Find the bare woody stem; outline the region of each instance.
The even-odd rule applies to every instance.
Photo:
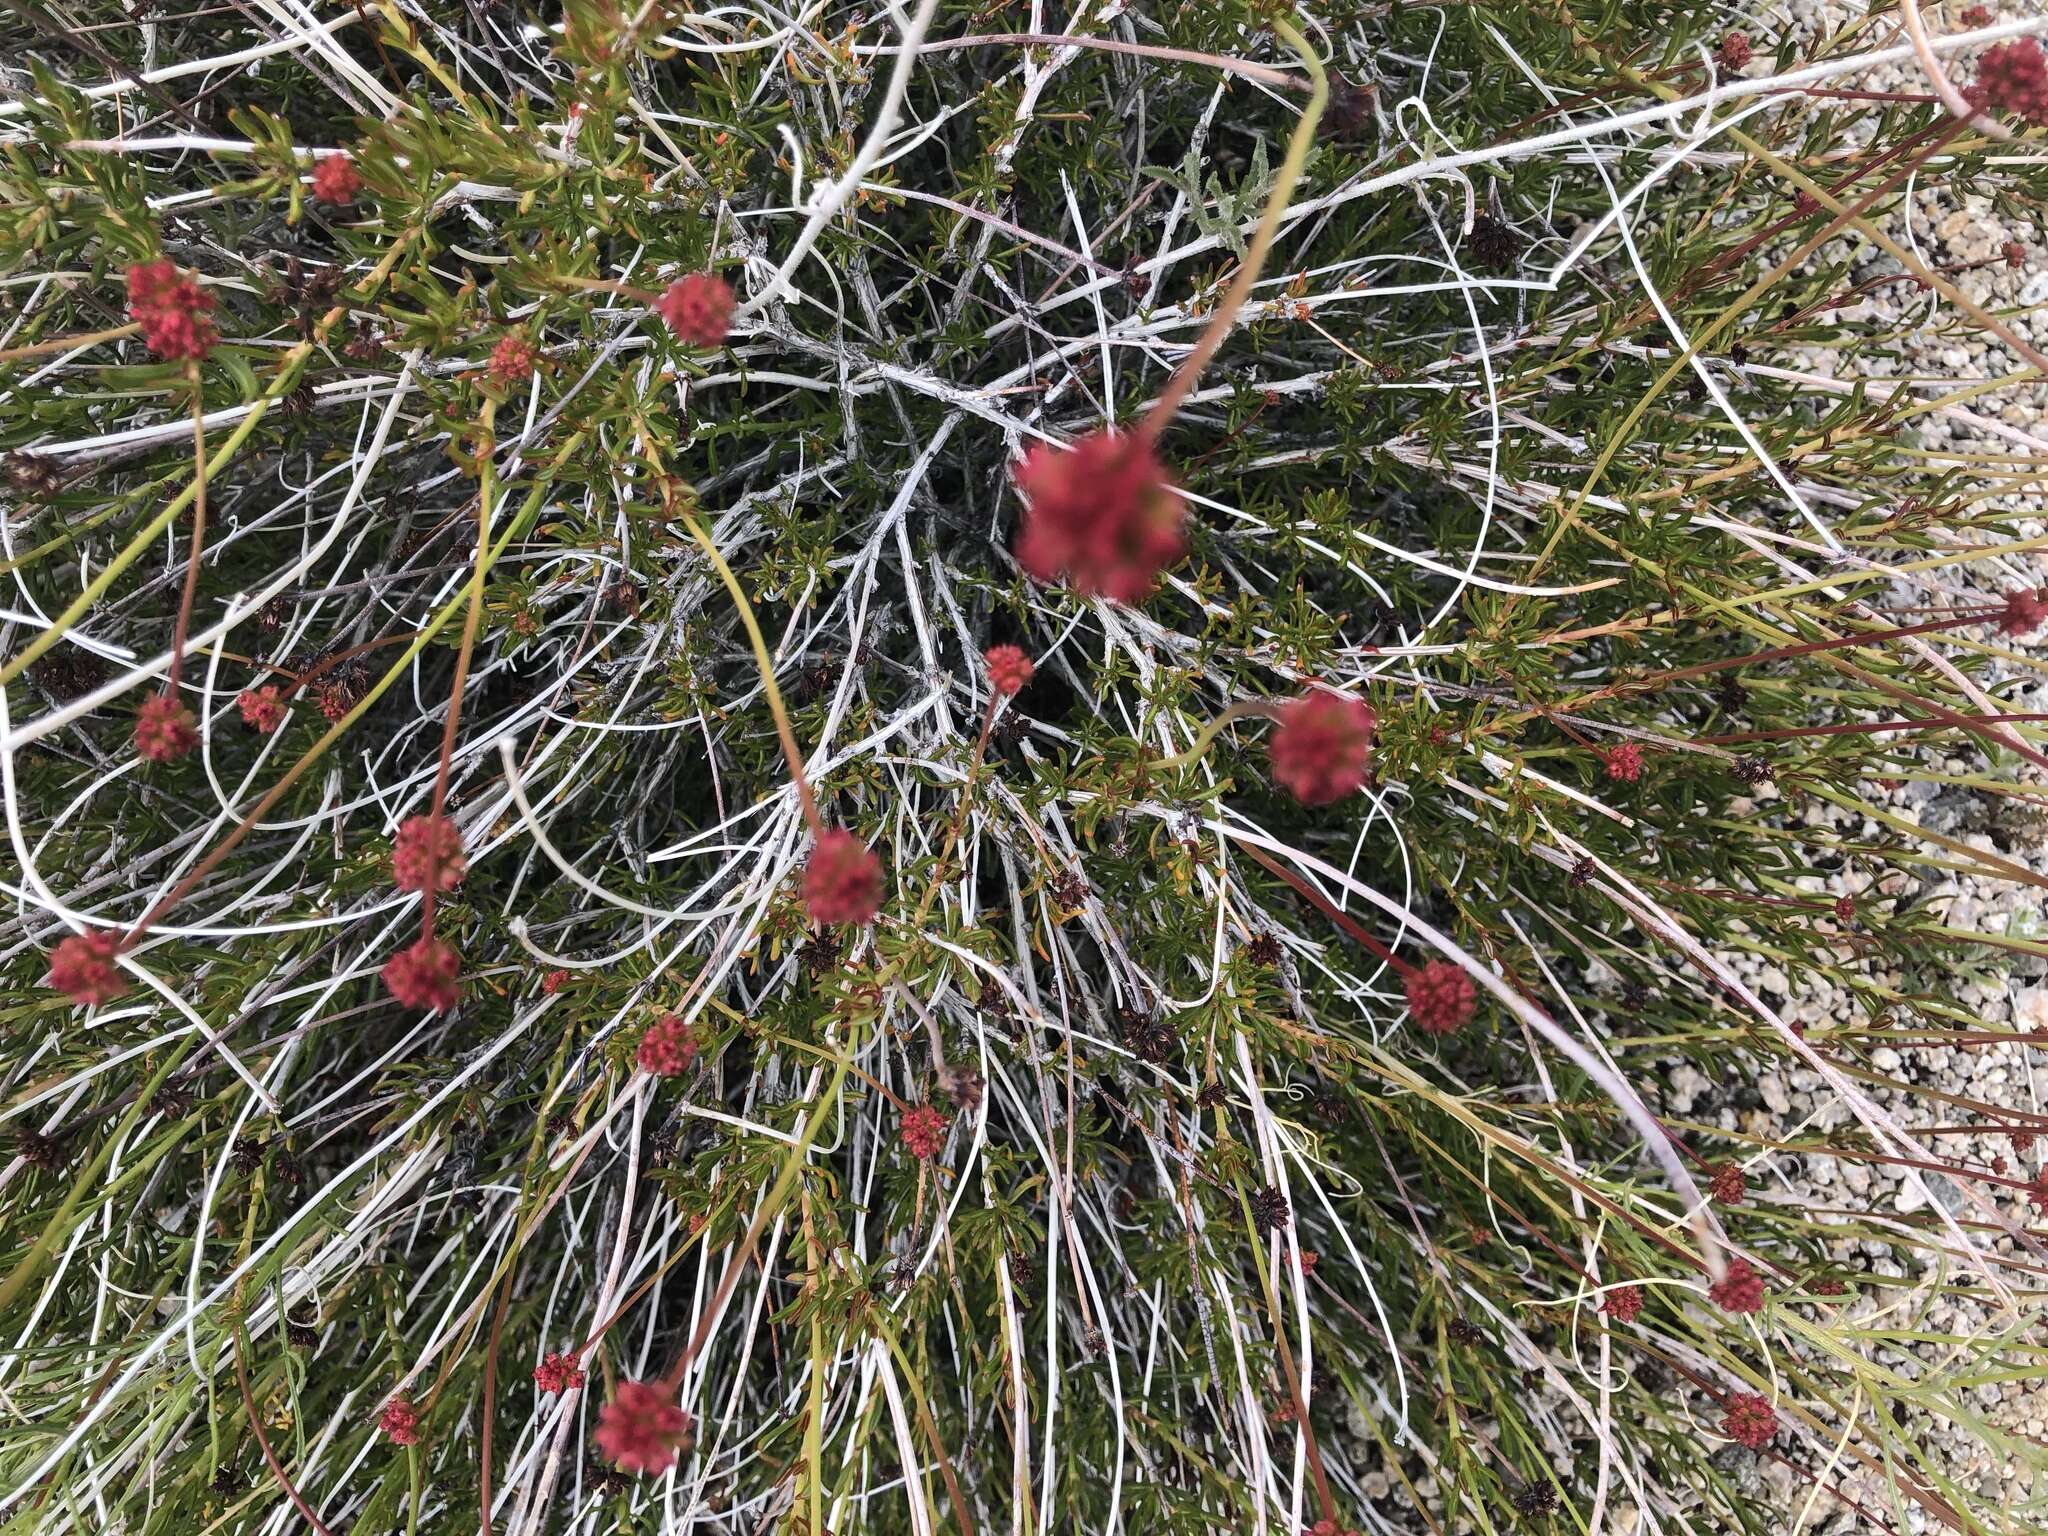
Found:
[[[1155,441],[1172,419],[1222,345],[1259,278],[1313,144],[1329,95],[1327,74],[1307,42],[1289,21],[1274,19],[1272,29],[1300,58],[1311,80],[1310,99],[1291,136],[1272,191],[1239,270],[1189,355],[1182,361],[1139,428],[1138,434],[1143,441]]]
[[[773,663],[750,601],[720,552],[692,513],[683,512],[683,521],[717,572],[733,600],[751,643],[762,683],[804,817],[814,837],[821,836],[825,828],[804,769],[804,759],[798,747],[774,673]]]

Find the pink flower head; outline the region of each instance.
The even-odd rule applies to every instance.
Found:
[[[664,1387],[652,1382],[624,1382],[601,1411],[595,1437],[599,1450],[621,1470],[632,1473],[661,1474],[674,1466],[679,1452],[691,1442],[693,1426],[690,1418]]]
[[[508,387],[530,377],[537,367],[538,353],[532,343],[516,333],[506,333],[494,346],[487,369],[487,375],[491,384]]]
[[[1358,1536],[1358,1531],[1341,1528],[1336,1518],[1326,1516],[1319,1519],[1305,1530],[1304,1536]]]
[[[1063,574],[1080,593],[1132,604],[1151,594],[1158,573],[1184,555],[1185,504],[1148,440],[1099,429],[1064,447],[1035,443],[1014,470],[1014,480],[1027,505],[1014,553],[1032,579],[1050,584]]]
[[[1317,688],[1283,705],[1268,747],[1273,776],[1307,806],[1330,804],[1357,791],[1365,782],[1377,719],[1375,711],[1361,700]]]
[[[1767,1447],[1777,1432],[1778,1420],[1767,1397],[1752,1393],[1736,1393],[1727,1399],[1722,1427],[1723,1433],[1730,1439],[1759,1452]]]
[[[1608,749],[1603,755],[1603,766],[1608,777],[1612,780],[1623,782],[1635,782],[1640,778],[1643,766],[1643,754],[1639,745],[1633,742],[1625,742]]]
[[[152,762],[171,762],[189,753],[198,741],[194,716],[172,693],[162,692],[144,701],[139,710],[134,735],[136,750],[141,757]]]
[[[2048,125],[2048,57],[2037,40],[2029,36],[2002,43],[1987,50],[1979,61],[1976,82],[1968,94],[1974,105],[2007,111],[2034,125]]]
[[[1035,671],[1034,662],[1018,647],[1007,644],[989,647],[984,656],[991,683],[997,693],[1004,696],[1014,696],[1030,683]]]
[[[392,1399],[386,1404],[379,1417],[378,1426],[394,1445],[411,1447],[420,1439],[420,1415],[408,1398],[400,1396]]]
[[[1990,25],[1993,19],[1993,13],[1988,7],[1978,4],[1969,7],[1962,11],[1959,19],[1964,27],[1972,29],[1980,28]]]
[[[277,730],[285,714],[283,696],[280,689],[272,684],[245,689],[238,697],[237,702],[244,725],[260,734],[270,734]]]
[[[1744,31],[1729,31],[1722,40],[1716,55],[1718,63],[1724,71],[1733,72],[1740,71],[1748,65],[1753,55],[1752,46]]]
[[[540,1391],[549,1394],[558,1394],[584,1385],[586,1376],[575,1353],[551,1353],[546,1354],[533,1373],[533,1378]]]
[[[104,1004],[122,995],[126,988],[114,963],[120,947],[117,936],[103,930],[66,937],[51,953],[46,985],[82,1005]]]
[[[2048,616],[2048,588],[2036,589],[2021,588],[2006,594],[2004,611],[1997,620],[1997,626],[2001,633],[2017,638],[2026,636],[2036,630]]]
[[[394,839],[392,861],[394,883],[402,890],[420,892],[442,892],[454,889],[464,877],[466,865],[460,831],[449,817],[437,815],[418,815],[405,820]]]
[[[1644,1293],[1640,1286],[1632,1283],[1618,1286],[1608,1292],[1601,1306],[1601,1311],[1613,1317],[1618,1323],[1631,1323],[1640,1313],[1644,1304]]]
[[[1450,962],[1433,960],[1409,972],[1405,981],[1406,995],[1412,1019],[1426,1032],[1437,1035],[1449,1035],[1461,1028],[1473,1014],[1477,993],[1471,979],[1462,968]]]
[[[657,1077],[673,1077],[681,1075],[695,1058],[698,1046],[690,1026],[676,1014],[664,1013],[650,1026],[639,1045],[636,1058],[639,1068]]]
[[[724,342],[729,331],[735,303],[733,291],[723,279],[711,273],[692,273],[672,282],[657,303],[656,308],[671,330],[686,343],[705,348],[717,347]]]
[[[165,360],[199,360],[205,358],[220,338],[209,316],[214,304],[213,296],[202,289],[196,279],[165,258],[130,266],[127,273],[129,316],[139,324],[149,349]]]
[[[1730,1257],[1725,1277],[1709,1287],[1709,1298],[1729,1313],[1746,1314],[1759,1312],[1762,1308],[1765,1293],[1762,1279],[1745,1259]]]
[[[351,157],[346,152],[319,157],[315,162],[311,178],[312,194],[317,201],[336,206],[347,206],[354,202],[362,187],[362,178]]]
[[[1727,1205],[1741,1204],[1746,1194],[1746,1175],[1740,1164],[1732,1162],[1722,1165],[1715,1170],[1709,1185],[1710,1194],[1716,1203]]]
[[[923,1103],[904,1112],[901,1124],[901,1137],[904,1145],[917,1159],[928,1161],[937,1155],[943,1144],[948,1123],[947,1116],[935,1106]]]
[[[819,836],[806,868],[803,899],[810,918],[821,924],[866,923],[878,913],[882,898],[883,872],[878,857],[843,828],[828,828]]]
[[[2016,239],[2009,239],[2001,246],[2001,255],[2010,269],[2018,270],[2026,264],[2027,254],[2025,246]]]
[[[380,973],[388,991],[403,1006],[437,1012],[452,1010],[459,999],[460,959],[453,948],[433,937],[424,937],[391,958]]]
[[[1857,907],[1854,899],[1846,894],[1837,898],[1833,906],[1833,912],[1837,921],[1845,926],[1855,921]]]
[[[552,996],[560,992],[570,982],[571,974],[567,969],[553,969],[543,974],[541,982],[541,989],[544,995]]]

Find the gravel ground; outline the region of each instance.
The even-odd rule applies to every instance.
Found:
[[[1943,270],[1973,302],[2005,317],[2034,344],[2048,349],[2048,316],[2030,313],[2048,299],[2048,232],[2008,221],[1986,203],[1958,197],[1934,174],[1921,177],[1909,207],[1891,221],[1891,236]],[[1928,1089],[2036,1115],[2043,1111],[2043,1049],[1991,1044],[1874,1051],[1870,1064],[1907,1086],[1872,1092],[1877,1104],[1909,1128],[1972,1123],[1984,1117],[1942,1105]],[[1850,869],[1805,883],[1812,892],[1854,898],[1858,924],[1880,925],[1906,902],[1957,929],[2032,938],[2048,933],[2041,890],[1932,869],[1924,879]],[[2032,1470],[1995,1443],[1997,1433],[2048,1442],[2048,1380],[1975,1384],[1961,1394],[1983,1418],[1977,1425],[1928,1414],[1912,1425],[1933,1460],[1958,1482],[2015,1504],[2037,1491]],[[1848,1109],[1808,1070],[1765,1073],[1752,1083],[1713,1083],[1687,1064],[1668,1073],[1664,1105],[1678,1117],[1777,1140],[1852,1124]],[[1861,317],[1906,333],[1900,359],[1857,361],[1866,376],[1911,374],[1955,388],[2020,366],[2003,342],[1972,333],[1937,297],[1906,280],[1876,287],[1861,302]],[[1929,1175],[1923,1188],[1894,1169],[1852,1161],[1771,1154],[1749,1163],[1751,1200],[1913,1214],[1933,1198],[1960,1213],[1964,1193],[1945,1175]],[[2011,798],[1922,782],[1890,787],[1882,803],[1903,819],[2048,877],[2048,818]],[[1986,947],[1967,971],[1870,972],[1888,986],[1932,992],[1974,1015],[1983,1028],[2048,1031],[2048,961]],[[1911,1288],[1870,1291],[1847,1303],[1837,1322],[1970,1338],[2029,1328],[2034,1320],[1951,1294],[1963,1275],[1930,1262]],[[1914,440],[1936,452],[2047,456],[2048,418],[2048,386],[2007,388],[1972,401],[1970,410],[1926,418]],[[1846,990],[1793,990],[1784,974],[1753,957],[1737,967],[1788,1018],[1812,1027],[1869,1020],[1869,1006]],[[2026,1180],[2040,1172],[2044,1155],[1996,1131],[1936,1138],[1936,1154]],[[1957,601],[1995,601],[2011,588],[2048,582],[2048,563],[2028,556],[1975,565],[1947,585]],[[1874,1361],[1924,1379],[1942,1377],[1968,1361],[1969,1350],[1948,1343],[1869,1351]],[[1933,1528],[1917,1507],[1899,1511],[1881,1473],[1848,1472],[1847,1495],[1915,1530]],[[1832,1255],[1845,1270],[1897,1276],[1897,1253],[1874,1244],[1845,1242]],[[1807,1488],[1788,1466],[1744,1457],[1741,1464],[1782,1492],[1789,1531]],[[2048,684],[2017,674],[1990,687],[2013,711],[2048,711]],[[1877,1529],[1824,1493],[1804,1530],[1832,1534]],[[1881,834],[1879,825],[1810,799],[1795,813],[1853,836]],[[1859,240],[1822,253],[1854,256],[1858,284],[1899,270],[1883,252]],[[1865,88],[1920,92],[1928,87],[1917,68],[1908,64],[1858,81]],[[1978,1189],[2017,1223],[2036,1215],[2022,1191],[1987,1182]],[[1850,376],[1833,353],[1758,360],[1834,378]],[[1795,5],[1793,14],[1808,33],[1861,8]],[[1948,774],[2012,773],[1966,751],[1938,766]],[[1932,30],[1956,28],[1961,6],[1927,11]],[[1893,599],[1902,606],[1925,605],[1929,595],[1900,585]],[[2021,524],[2023,538],[2048,534],[2048,522]],[[2040,1529],[2017,1513],[2012,1531]],[[2019,506],[2042,510],[2042,497],[2028,495]],[[1784,804],[1767,784],[1758,800]]]

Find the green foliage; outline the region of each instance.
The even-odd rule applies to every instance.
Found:
[[[2017,1531],[2039,1512],[1960,1480],[1920,1432],[1938,1418],[2035,1473],[2044,1453],[1980,1412],[1975,1389],[2041,1369],[2031,1272],[1985,1257],[2023,1179],[1937,1144],[1928,1166],[1987,1202],[1959,1220],[1758,1192],[1714,1220],[1768,1278],[1755,1326],[1707,1301],[1710,1249],[1610,1095],[1496,998],[1447,1040],[1407,1020],[1401,979],[1437,931],[1656,1101],[1674,1067],[1733,1085],[1825,1064],[1867,1090],[1907,1086],[1896,1057],[1964,1030],[2011,1042],[1966,1000],[2048,950],[2031,925],[1973,932],[1924,893],[1956,873],[2033,886],[2032,719],[1986,734],[1984,697],[2024,718],[2037,663],[1985,618],[2033,555],[2030,458],[1950,450],[1930,426],[1999,397],[1961,376],[1898,388],[1913,336],[1860,300],[1929,275],[1886,239],[1911,164],[2018,226],[2037,220],[2048,173],[1909,94],[1784,95],[1664,170],[1698,105],[1622,135],[1600,116],[1699,94],[1728,16],[1707,6],[1318,4],[1301,13],[1364,105],[1323,137],[1251,309],[1161,444],[1191,507],[1189,556],[1134,610],[1028,582],[1010,554],[1022,448],[1142,415],[1235,274],[1303,97],[1174,50],[1290,67],[1253,4],[1158,0],[1086,35],[1155,51],[986,44],[921,54],[890,149],[772,301],[712,350],[682,344],[646,297],[701,269],[758,295],[881,112],[898,39],[893,11],[568,7],[404,2],[250,60],[275,22],[209,6],[135,25],[117,4],[17,9],[0,186],[0,348],[120,327],[127,266],[159,253],[204,277],[224,340],[196,374],[213,469],[193,631],[183,686],[207,744],[179,763],[137,762],[132,726],[179,612],[193,468],[187,373],[127,337],[12,359],[0,416],[7,541],[8,1085],[0,1225],[6,1531],[291,1529],[286,1479],[333,1530],[1097,1531],[1590,1529],[1626,1504],[1668,1529],[1785,1529],[1782,1486],[1879,1489],[1893,1526]],[[433,795],[487,496],[480,622],[447,773],[470,869],[430,921],[463,955],[463,1003],[422,1016],[377,982],[422,915],[388,877],[392,834]],[[754,605],[825,815],[882,853],[891,893],[873,929],[814,932],[798,895],[808,842],[748,637],[689,520],[705,529]],[[1235,719],[1197,762],[1170,762],[1229,704],[1290,697],[1315,680],[1365,698],[1379,723],[1367,792],[1311,810],[1270,781],[1264,719]],[[1665,1112],[1694,1167],[1761,1158],[1896,1166],[1920,1155],[1856,1115],[1796,1127]],[[682,1362],[697,1438],[673,1484],[611,1475],[590,1440],[611,1388]],[[88,1013],[42,984],[60,938],[143,921],[123,999]],[[1890,45],[1862,26],[1751,40],[1783,69]],[[638,1074],[634,1049],[663,1011],[691,1018],[700,1051],[682,1078]],[[1763,1459],[1720,1439],[1721,1401],[1767,1391],[1785,1428]],[[347,148],[366,186],[346,209],[310,196],[310,151]],[[1036,10],[949,1],[933,40],[1020,29]],[[1038,676],[992,718],[982,651],[1022,644]],[[234,695],[267,681],[292,698],[275,736],[243,728]],[[1911,1129],[2009,1116],[1954,1095],[1895,1112]],[[533,1365],[582,1347],[586,1395],[538,1394]],[[396,1391],[422,1407],[422,1443],[399,1450],[375,1426]],[[912,1156],[902,1113],[930,1103],[949,1117],[940,1155]],[[116,73],[233,56],[217,67],[89,96]],[[1951,832],[1918,820],[1920,786],[1977,808]],[[505,335],[539,349],[531,380],[487,376]],[[1787,986],[1748,1007],[1703,955]],[[1944,298],[1928,324],[1980,338],[1986,314]],[[1468,211],[1512,232],[1512,260],[1477,250]],[[294,770],[238,847],[176,888]],[[1795,1034],[1788,1000],[1814,995],[1839,1014]],[[1619,1283],[1646,1287],[1633,1324],[1599,1310]]]

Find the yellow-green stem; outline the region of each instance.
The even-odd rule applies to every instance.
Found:
[[[1301,60],[1311,79],[1310,99],[1291,136],[1272,191],[1237,274],[1188,357],[1178,367],[1139,429],[1141,438],[1155,440],[1173,418],[1221,346],[1262,272],[1312,145],[1329,96],[1327,74],[1305,39],[1289,22],[1275,18],[1272,29]]]
[[[823,833],[824,826],[804,770],[803,761],[774,674],[773,663],[750,602],[724,558],[692,513],[684,512],[683,521],[716,570],[732,598],[749,637],[761,679],[805,820],[815,838]]]

